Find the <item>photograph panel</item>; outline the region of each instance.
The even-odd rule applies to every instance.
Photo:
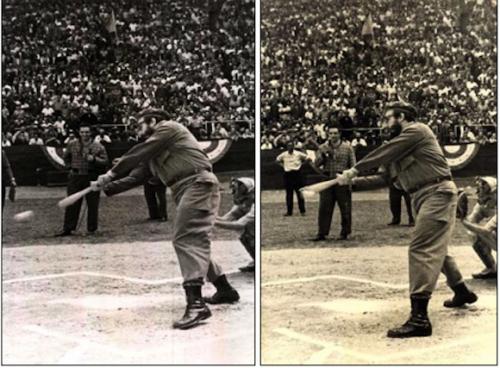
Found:
[[[272,0],[261,3],[261,301],[261,364],[495,364],[497,360],[497,268],[496,264],[497,116],[497,1],[479,0],[402,1],[328,0],[300,1]]]
[[[58,365],[77,364],[251,365],[255,363],[255,30],[255,4],[253,0],[156,0],[138,1],[128,0],[67,2],[46,0],[14,1],[2,2],[2,364]]]

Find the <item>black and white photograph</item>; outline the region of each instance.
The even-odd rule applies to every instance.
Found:
[[[256,364],[255,196],[255,0],[178,0],[114,1],[6,0],[2,2],[2,365],[252,365]]]
[[[416,365],[497,364],[497,89],[497,4],[495,0],[353,0],[269,0],[261,3],[261,124],[261,364],[266,365]]]

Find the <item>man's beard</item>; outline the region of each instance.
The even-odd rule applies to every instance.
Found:
[[[402,126],[399,124],[394,124],[393,126],[389,128],[389,140],[394,138],[400,135],[400,134],[402,130]]]
[[[149,125],[145,126],[147,127],[142,127],[139,132],[138,135],[139,139],[143,139],[143,140],[147,139],[154,133],[155,129]]]

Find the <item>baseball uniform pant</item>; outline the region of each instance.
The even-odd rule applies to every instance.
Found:
[[[146,182],[144,185],[144,193],[146,201],[148,208],[150,219],[167,218],[167,211],[166,190],[166,186],[162,184],[150,184]]]
[[[448,255],[448,245],[451,239],[455,222],[457,191],[443,185],[442,189],[434,187],[431,192],[423,193],[421,200],[413,200],[417,211],[416,224],[409,250],[409,265],[410,295],[417,297],[430,297],[436,285],[440,272],[444,273],[450,288],[463,282],[462,276],[453,258]]]
[[[90,232],[96,231],[98,227],[98,215],[100,192],[98,191],[93,191],[88,194],[85,197],[88,209],[87,222],[87,230]],[[97,179],[97,175],[81,175],[71,174],[69,178],[67,189],[67,194],[68,196],[84,189],[90,186],[90,182]],[[84,199],[81,199],[72,205],[67,207],[65,211],[64,222],[64,231],[74,231],[77,227],[82,203]]]
[[[211,237],[220,201],[219,184],[214,174],[207,172],[199,174],[189,181],[182,183],[180,188],[174,186],[172,189],[177,207],[173,226],[174,236],[173,244],[177,255],[185,284],[202,284],[205,276],[211,283],[223,274],[222,270],[215,262],[211,261]]]
[[[255,259],[255,235],[251,234],[250,233],[245,231],[241,236],[240,239],[241,242],[250,256],[254,259]]]
[[[352,193],[349,186],[335,186],[330,189],[325,190],[320,193],[320,200],[318,218],[318,222],[319,226],[318,235],[323,236],[327,236],[330,232],[331,225],[335,204],[338,203],[341,215],[341,235],[347,235],[351,234],[351,215],[352,199],[351,197]]]
[[[302,176],[300,170],[292,170],[294,171],[284,172],[284,182],[286,193],[286,198],[287,214],[291,215],[293,212],[293,195],[295,191],[297,197],[299,209],[300,213],[305,213],[305,201],[303,196],[300,190],[303,186],[303,181]]]

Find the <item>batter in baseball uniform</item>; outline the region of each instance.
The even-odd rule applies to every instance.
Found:
[[[173,243],[180,265],[187,302],[186,312],[182,318],[174,323],[173,328],[185,329],[193,327],[212,315],[201,295],[202,284],[205,277],[216,286],[218,292],[227,295],[226,302],[233,302],[239,300],[239,295],[228,282],[220,267],[211,260],[211,235],[220,202],[219,183],[217,178],[212,172],[212,166],[206,154],[202,149],[198,142],[186,127],[174,121],[168,121],[166,113],[160,110],[146,110],[138,116],[146,120],[142,124],[143,135],[151,135],[146,141],[131,148],[105,175],[101,175],[96,184],[100,189],[117,177],[126,175],[136,168],[134,175],[137,179],[142,176],[147,181],[147,170],[171,188],[176,206],[176,215],[174,222]],[[105,187],[103,191],[110,193],[110,187]]]
[[[345,171],[339,179],[344,183],[355,177],[358,173],[377,168],[383,165],[389,167],[389,179],[411,195],[416,214],[416,225],[409,249],[409,270],[411,305],[411,318],[403,326],[388,330],[388,337],[400,338],[418,336],[428,336],[432,334],[432,327],[427,314],[428,303],[441,271],[445,274],[449,285],[455,293],[453,298],[445,302],[445,307],[456,307],[477,301],[477,296],[467,288],[455,262],[448,254],[448,248],[455,222],[457,195],[457,189],[451,177],[451,172],[443,153],[431,129],[425,124],[413,122],[417,114],[416,109],[408,104],[400,102],[391,104],[387,107],[385,117],[390,128],[398,131],[396,136],[386,144],[379,147],[367,155],[351,169]],[[360,178],[351,182],[356,189],[369,182],[370,178]]]

